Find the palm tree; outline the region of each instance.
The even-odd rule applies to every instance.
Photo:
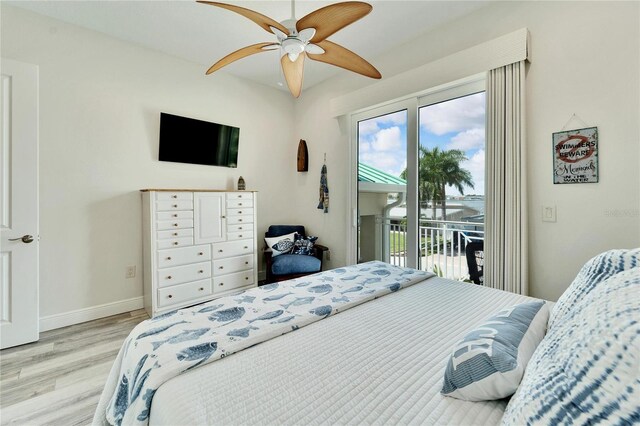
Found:
[[[447,150],[443,151],[436,147],[431,150],[423,146],[419,146],[419,153],[420,155],[418,164],[419,174],[419,183],[418,189],[420,200],[431,200],[433,215],[435,220],[436,201],[440,201],[442,219],[446,221],[446,186],[454,186],[461,194],[464,194],[464,185],[474,188],[474,185],[471,173],[467,170],[461,167],[460,163],[468,159],[462,150]],[[401,177],[406,180],[406,168]]]

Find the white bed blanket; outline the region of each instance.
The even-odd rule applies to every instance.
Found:
[[[180,425],[361,424],[389,424],[462,425],[499,424],[507,401],[469,402],[442,396],[440,392],[446,361],[455,343],[472,328],[501,308],[526,301],[530,298],[474,285],[437,278],[431,278],[421,283],[359,306],[174,378],[162,385],[155,394],[150,417],[150,424]]]

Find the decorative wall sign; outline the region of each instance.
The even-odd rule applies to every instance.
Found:
[[[552,134],[554,160],[553,164],[554,168],[554,184],[579,183],[597,183],[599,178],[598,171],[598,136],[597,127],[590,127],[581,129],[557,132]]]

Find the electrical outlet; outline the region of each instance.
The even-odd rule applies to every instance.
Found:
[[[130,278],[135,278],[136,274],[136,266],[128,266],[127,268],[126,266],[125,278],[129,279]]]

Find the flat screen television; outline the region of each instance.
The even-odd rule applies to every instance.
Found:
[[[229,167],[236,168],[237,164],[239,137],[240,128],[165,113],[161,113],[160,120],[159,153],[159,160],[163,161]]]

